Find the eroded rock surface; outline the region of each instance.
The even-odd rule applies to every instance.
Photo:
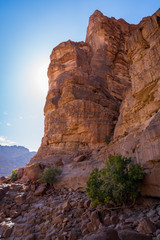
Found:
[[[104,143],[106,135],[112,135],[116,121],[118,117],[120,104],[125,95],[126,91],[130,86],[129,67],[128,58],[125,49],[125,41],[130,34],[131,26],[123,20],[118,21],[112,18],[105,17],[100,11],[96,11],[90,18],[87,31],[86,42],[76,42],[68,41],[60,44],[54,48],[50,57],[51,62],[48,69],[49,85],[49,90],[44,110],[45,118],[45,132],[41,147],[36,157],[37,158],[41,157],[47,154],[51,155],[57,152],[62,152],[82,150],[92,148],[97,144]]]
[[[143,185],[143,194],[155,196],[160,196],[160,181],[156,178],[160,173],[159,169],[160,165],[160,91],[160,30],[159,21],[160,9],[151,17],[144,18],[137,27],[137,30],[133,32],[127,43],[128,55],[130,58],[130,67],[129,71],[131,78],[132,86],[121,106],[120,114],[114,133],[114,141],[120,144],[122,148],[117,148],[119,152],[133,156],[134,160],[139,163],[145,168],[147,169],[147,174],[144,187]]]
[[[29,179],[36,180],[38,175],[45,167],[57,163],[62,169],[61,181],[58,184],[59,187],[66,187],[74,189],[83,188],[91,171],[94,167],[103,168],[103,160],[110,154],[119,153],[125,156],[132,157],[133,161],[141,164],[145,169],[147,173],[145,181],[142,187],[143,195],[154,196],[160,196],[160,183],[159,179],[160,169],[160,56],[160,8],[153,16],[144,18],[138,25],[133,25],[126,23],[123,19],[107,18],[100,12],[96,10],[90,18],[85,42],[73,42],[69,40],[58,45],[52,52],[50,58],[51,61],[48,69],[49,85],[49,89],[44,110],[45,118],[45,128],[44,135],[41,146],[36,156],[31,160],[29,164],[24,170],[23,179]],[[33,169],[37,169],[36,173]]]

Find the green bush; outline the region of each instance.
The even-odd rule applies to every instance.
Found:
[[[57,177],[61,174],[61,170],[57,167],[55,166],[53,166],[49,168],[46,168],[40,176],[40,179],[41,183],[47,183],[51,185],[55,183],[57,181]]]
[[[105,138],[105,141],[108,145],[111,141],[111,136],[107,135]]]
[[[115,205],[119,205],[133,203],[139,195],[140,193],[138,189],[138,185],[142,180],[144,178],[145,174],[143,170],[139,164],[134,165],[131,161],[131,158],[123,157],[117,154],[118,155],[111,156],[106,160],[105,165],[106,165],[101,171],[96,168],[92,171],[89,177],[87,182],[87,186],[86,190],[89,197],[92,201],[93,205],[105,204],[106,203],[111,203]]]
[[[16,181],[17,179],[18,169],[13,169],[11,173],[11,174],[10,178],[12,182]]]

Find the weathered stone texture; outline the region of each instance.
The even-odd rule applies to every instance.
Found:
[[[53,49],[50,59],[51,60],[48,71],[49,83],[49,89],[44,110],[45,118],[45,128],[41,146],[37,154],[24,171],[25,175],[29,175],[35,179],[35,174],[32,174],[32,169],[35,164],[51,165],[61,159],[62,173],[61,180],[57,185],[74,188],[84,187],[89,174],[94,167],[103,167],[103,161],[106,156],[110,154],[119,153],[125,156],[132,157],[133,161],[141,164],[145,169],[147,173],[143,188],[143,195],[160,196],[160,183],[158,179],[160,166],[160,70],[160,8],[153,16],[144,18],[138,25],[133,25],[126,23],[123,19],[107,18],[100,12],[96,10],[90,18],[85,42],[75,42],[69,41],[61,43],[57,47]],[[104,142],[106,137],[112,140],[108,145]],[[83,160],[77,160],[80,156],[84,156]]]
[[[137,30],[133,32],[126,45],[129,58],[130,56],[130,67],[129,71],[131,78],[132,86],[121,107],[120,115],[119,120],[116,127],[114,136],[116,137],[124,135],[126,131],[127,134],[138,129],[135,128],[145,128],[149,125],[151,117],[155,115],[160,108],[160,44],[160,27],[157,20],[157,15],[160,14],[160,9],[151,17],[144,18],[137,27]]]
[[[87,148],[92,148],[94,144],[104,143],[106,135],[113,135],[114,127],[119,114],[119,110],[120,104],[125,95],[126,90],[130,87],[130,80],[128,68],[129,67],[127,55],[125,51],[125,39],[130,35],[130,25],[123,20],[118,21],[113,18],[106,18],[101,12],[96,11],[90,18],[86,39],[86,42],[76,42],[68,41],[60,44],[54,48],[50,57],[51,62],[48,70],[49,84],[49,89],[44,110],[45,116],[45,131],[43,141],[37,157],[44,152],[50,153],[79,150]]]
[[[160,9],[151,17],[144,18],[137,27],[137,30],[133,32],[126,45],[127,45],[128,54],[130,58],[130,74],[132,83],[132,87],[129,91],[121,106],[119,119],[114,132],[114,138],[123,148],[116,148],[116,151],[126,154],[132,155],[136,162],[140,163],[143,167],[147,169],[147,174],[143,188],[143,195],[160,196],[160,183],[157,177],[160,173],[159,169],[160,155],[160,39],[160,28],[159,21]]]

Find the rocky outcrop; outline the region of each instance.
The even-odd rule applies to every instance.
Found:
[[[96,10],[90,18],[85,42],[76,42],[68,41],[60,44],[54,48],[50,57],[51,62],[48,69],[49,85],[49,89],[44,110],[45,118],[45,128],[41,146],[37,154],[26,167],[23,175],[35,180],[38,173],[42,171],[46,166],[55,163],[60,163],[62,170],[61,182],[57,185],[60,187],[67,187],[75,189],[84,187],[89,174],[94,167],[103,167],[103,160],[108,154],[119,153],[125,156],[130,156],[134,162],[140,163],[145,169],[147,173],[145,181],[142,187],[143,195],[160,196],[160,182],[158,178],[160,166],[160,77],[160,8],[153,16],[144,18],[138,25],[133,25],[126,23],[123,19],[107,18],[100,12]],[[34,168],[38,169],[35,174]]]
[[[151,17],[144,18],[137,27],[127,42],[128,55],[130,59],[130,67],[129,71],[131,78],[132,86],[121,106],[120,114],[114,133],[114,141],[119,143],[122,147],[115,150],[124,154],[132,155],[134,160],[139,163],[145,168],[146,168],[148,173],[146,177],[145,185],[143,187],[143,193],[147,195],[160,196],[160,181],[158,180],[160,163],[160,40],[159,42],[160,34],[160,28],[159,21],[160,9]]]
[[[72,151],[82,150],[90,148],[94,148],[96,144],[101,144],[105,142],[105,137],[112,134],[118,117],[120,104],[131,84],[130,83],[128,58],[125,49],[125,41],[130,34],[131,26],[123,20],[118,21],[113,18],[106,18],[100,11],[96,11],[90,18],[89,25],[87,31],[86,42],[74,42],[70,41],[64,42],[54,48],[50,57],[51,62],[48,69],[49,85],[49,89],[44,110],[45,118],[45,126],[44,137],[40,148],[36,158],[61,152],[66,153]]]
[[[119,120],[116,126],[114,134],[114,138],[121,137],[128,134],[132,132],[136,132],[140,129],[141,131],[146,129],[150,125],[152,120],[155,118],[156,123],[158,119],[158,112],[160,108],[160,56],[160,45],[159,41],[160,31],[160,27],[158,23],[158,16],[157,16],[160,11],[157,11],[152,17],[148,17],[142,20],[127,42],[127,47],[128,55],[130,59],[130,67],[129,72],[131,77],[132,87],[128,93],[121,107],[120,113]],[[146,157],[148,154],[146,152]]]

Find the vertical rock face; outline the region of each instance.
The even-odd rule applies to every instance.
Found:
[[[37,154],[30,163],[40,162],[44,163],[58,161],[55,157],[61,155],[64,166],[64,176],[63,182],[70,187],[75,188],[79,186],[83,186],[91,170],[96,166],[103,166],[97,160],[103,160],[107,154],[116,153],[132,157],[133,161],[140,163],[147,171],[146,184],[147,188],[143,187],[144,194],[154,196],[160,196],[160,183],[158,177],[160,173],[160,80],[160,8],[153,16],[144,18],[138,25],[132,25],[127,23],[122,19],[118,19],[105,17],[101,12],[95,11],[90,18],[85,42],[75,42],[69,41],[61,43],[57,47],[53,49],[50,59],[51,60],[48,71],[49,83],[49,89],[44,110],[45,118],[45,128],[44,135],[41,146]],[[90,150],[90,155],[81,158],[91,161],[77,162],[73,162],[73,153]],[[112,137],[112,141],[109,145],[105,146],[105,137]],[[102,147],[99,152],[91,151],[97,147]],[[66,160],[66,156],[70,156],[70,160]]]
[[[150,121],[146,122],[147,120],[151,120],[151,116],[155,115],[158,111],[160,107],[160,43],[160,31],[159,18],[160,11],[157,11],[152,17],[148,17],[142,20],[138,26],[137,25],[137,30],[133,32],[127,43],[127,47],[128,55],[130,59],[130,67],[129,72],[131,77],[132,87],[125,99],[121,107],[121,111],[120,115],[119,120],[116,127],[114,137],[122,136],[126,132],[128,133],[132,131],[136,128],[145,125],[144,128],[148,125]]]
[[[160,173],[160,9],[151,17],[144,18],[137,27],[137,30],[133,32],[127,43],[128,55],[130,59],[130,68],[129,72],[131,77],[132,86],[121,106],[120,115],[114,133],[115,141],[121,142],[121,148],[124,154],[127,152],[134,157],[135,161],[139,163],[147,169],[148,174],[146,178],[146,186],[143,187],[144,194],[155,196],[160,196],[160,183],[158,177]]]
[[[71,41],[64,42],[54,48],[50,57],[51,62],[48,70],[49,84],[49,90],[44,111],[45,115],[45,132],[41,147],[37,156],[42,156],[43,153],[52,154],[91,148],[96,144],[100,144],[105,142],[105,137],[113,134],[114,127],[119,114],[119,110],[120,104],[125,95],[126,90],[130,87],[130,83],[128,59],[125,49],[125,41],[130,34],[130,25],[123,20],[118,21],[113,18],[106,18],[100,11],[96,11],[90,18],[87,31],[86,42],[80,42],[76,43]]]
[[[99,81],[99,77],[103,79],[102,85],[106,86],[107,89],[112,96],[120,102],[122,101],[126,93],[126,90],[130,87],[129,66],[129,61],[128,57],[126,53],[125,44],[126,41],[130,35],[131,29],[134,28],[134,25],[130,25],[123,20],[124,19],[117,20],[113,18],[110,18],[103,16],[102,12],[96,11],[90,18],[89,25],[87,31],[86,42],[91,46],[92,52],[92,56],[91,63],[92,71],[91,76],[97,76]]]
[[[132,135],[136,133],[136,139],[137,143],[134,150],[136,154],[137,161],[144,165],[147,161],[152,160],[160,160],[160,111],[159,113],[160,105],[160,36],[160,29],[159,20],[160,10],[158,10],[152,17],[148,17],[142,20],[138,26],[136,31],[132,34],[127,43],[128,56],[130,57],[130,73],[132,84],[132,88],[131,88],[122,104],[118,121],[114,132],[114,136],[115,140],[118,138],[122,138],[126,135]]]

